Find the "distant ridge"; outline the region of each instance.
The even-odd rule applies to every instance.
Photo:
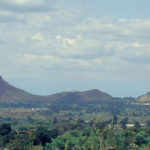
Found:
[[[105,101],[112,100],[112,96],[97,89],[92,89],[94,90],[90,90],[81,92],[65,92],[56,94],[49,96],[49,97],[55,101],[60,102],[66,102],[70,103],[71,102],[73,103],[77,101],[78,102],[83,102],[98,101]]]
[[[147,93],[137,98],[137,101],[142,102],[150,102],[150,92]]]
[[[0,102],[14,103],[17,102],[22,103],[39,102],[46,102],[53,103],[57,102],[70,103],[82,102],[97,101],[105,101],[112,100],[112,96],[97,89],[90,90],[81,92],[64,92],[51,95],[47,96],[45,96],[35,95],[25,91],[17,88],[11,85],[5,81],[3,79],[1,75],[0,78]]]

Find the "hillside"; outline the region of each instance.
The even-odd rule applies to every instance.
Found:
[[[4,81],[2,77],[0,75],[0,102],[8,102],[6,103],[11,102],[9,103],[16,102],[29,102],[33,101],[38,100],[38,101],[44,98],[45,99],[44,97],[36,95],[34,95],[23,90],[17,88],[11,85],[5,81]]]
[[[55,101],[56,102],[65,102],[69,103],[82,102],[99,101],[105,101],[112,100],[112,98],[109,94],[99,91],[101,90],[94,89],[92,90],[91,90],[80,92],[65,92],[56,94],[49,96],[50,99]]]
[[[40,102],[49,103],[61,102],[66,103],[86,102],[93,101],[105,101],[112,100],[112,97],[108,94],[96,89],[91,90],[82,92],[64,92],[51,95],[47,96],[41,96],[32,94],[25,91],[17,88],[11,85],[5,81],[4,81],[2,77],[0,75],[0,102],[15,103],[13,102],[25,103],[36,102],[36,101]]]
[[[137,98],[137,101],[142,102],[150,102],[150,92],[147,93]]]

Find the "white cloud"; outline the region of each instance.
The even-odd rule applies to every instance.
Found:
[[[150,34],[150,19],[127,19],[105,18],[87,17],[82,14],[84,12],[77,10],[59,10],[51,12],[31,13],[18,13],[12,9],[18,9],[18,4],[26,10],[28,4],[38,10],[38,6],[36,6],[30,1],[22,1],[22,5],[16,1],[13,1],[13,5],[10,1],[10,5],[16,6],[11,8],[11,13],[8,8],[4,11],[0,11],[0,44],[1,48],[0,53],[0,67],[3,74],[13,74],[19,77],[32,75],[32,77],[39,75],[40,79],[41,74],[46,76],[53,74],[53,78],[57,77],[57,79],[61,78],[66,81],[66,74],[72,79],[77,76],[87,80],[94,79],[98,81],[102,80],[117,81],[131,81],[135,79],[138,80],[149,80],[148,75],[150,72],[150,46],[149,42]],[[40,1],[36,3],[43,3],[42,6],[44,5],[44,1]],[[9,18],[13,18],[10,22]]]
[[[43,42],[43,37],[40,33],[36,33],[38,34],[33,35],[31,39],[37,40],[41,42]]]
[[[137,41],[133,43],[133,47],[139,48],[145,46],[141,44]]]
[[[34,1],[28,0],[1,0],[0,3],[0,9],[2,10],[6,10],[18,12],[34,12],[43,11],[52,10],[55,6],[54,2],[56,1],[50,0],[38,0]]]

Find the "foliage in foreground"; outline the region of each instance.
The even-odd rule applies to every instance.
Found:
[[[115,117],[109,121],[101,122],[98,120],[94,119],[87,123],[86,124],[84,120],[80,119],[76,120],[73,124],[72,121],[56,123],[54,127],[50,129],[40,126],[35,129],[22,131],[16,131],[11,128],[10,124],[4,123],[0,125],[0,146],[2,149],[7,148],[10,150],[33,150],[38,147],[43,147],[44,150],[88,150],[107,150],[108,146],[112,146],[116,148],[116,150],[150,150],[150,127],[141,127],[139,123],[135,121],[135,126],[130,128],[126,128],[123,123],[128,119],[124,119],[119,123],[117,123],[117,118]]]

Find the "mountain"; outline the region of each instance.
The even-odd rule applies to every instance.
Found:
[[[55,101],[56,102],[66,102],[70,103],[81,102],[99,101],[105,101],[112,100],[112,96],[111,96],[108,94],[96,89],[92,89],[94,90],[90,90],[81,92],[65,92],[57,94],[52,95],[51,94],[50,99]]]
[[[147,93],[137,98],[137,101],[142,102],[150,102],[150,92]]]
[[[41,96],[34,95],[23,90],[17,88],[11,85],[5,81],[3,79],[1,75],[0,77],[0,102],[8,102],[6,103],[11,102],[11,103],[14,102],[28,102],[37,100],[40,101],[38,100],[45,98]]]
[[[0,75],[0,102],[15,103],[27,103],[36,102],[53,103],[57,103],[61,102],[66,103],[86,102],[93,101],[105,101],[112,100],[112,97],[108,94],[96,89],[91,90],[82,92],[64,92],[51,95],[47,96],[43,96],[37,95],[32,94],[25,91],[17,88],[11,85],[5,81],[4,81],[2,77]]]

